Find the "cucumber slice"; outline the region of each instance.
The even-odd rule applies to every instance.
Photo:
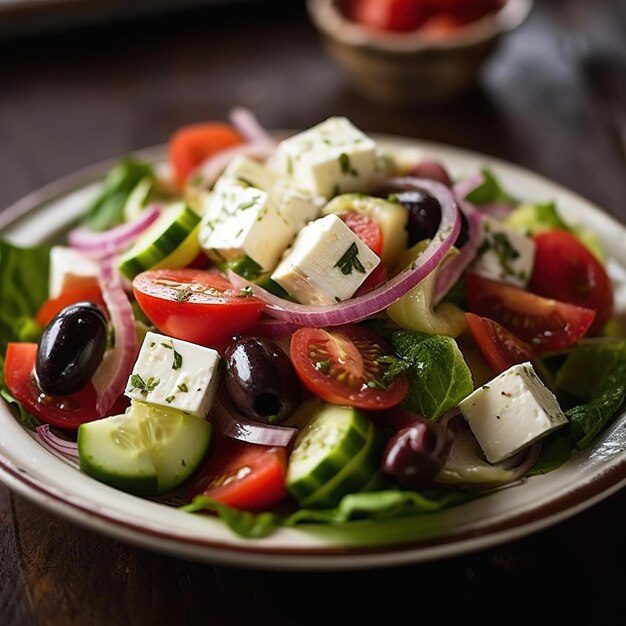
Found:
[[[198,255],[200,248],[197,235],[200,219],[199,215],[183,203],[176,203],[165,210],[159,219],[138,238],[131,248],[122,255],[119,262],[119,269],[121,273],[131,280],[138,274],[145,270],[166,267],[174,269],[186,266]]]
[[[314,413],[298,435],[289,459],[286,481],[287,490],[300,502],[305,501],[345,468],[348,463],[361,451],[368,441],[370,422],[363,414],[353,407],[345,407],[327,404],[323,404],[319,410]]]
[[[83,424],[78,429],[78,447],[80,466],[85,473],[107,484],[136,495],[151,496],[169,492],[184,482],[201,464],[213,442],[213,429],[210,423],[204,419],[175,410],[133,401],[126,413]]]
[[[330,508],[336,506],[344,495],[361,491],[370,482],[377,472],[382,450],[382,437],[374,425],[370,422],[367,441],[361,450],[345,465],[343,469],[313,494],[300,502],[301,506],[316,508]]]

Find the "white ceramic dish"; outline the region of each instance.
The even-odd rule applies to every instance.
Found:
[[[626,414],[621,416],[601,439],[556,471],[459,506],[433,514],[386,522],[385,538],[392,534],[394,543],[379,543],[370,523],[356,522],[344,527],[312,526],[282,528],[263,540],[240,539],[216,518],[184,513],[176,509],[120,492],[83,475],[73,466],[42,448],[29,432],[20,426],[4,403],[0,407],[0,480],[18,493],[57,514],[86,527],[119,540],[183,558],[251,568],[302,570],[372,568],[419,562],[475,551],[527,535],[577,514],[626,485]],[[443,160],[456,175],[469,174],[484,165],[492,166],[512,193],[531,200],[555,199],[564,215],[597,231],[609,256],[626,266],[625,227],[579,196],[535,174],[487,156],[442,145],[391,137],[378,138],[391,147]],[[32,244],[56,238],[81,213],[98,180],[111,166],[110,162],[83,171],[36,192],[0,214],[0,234],[19,244]],[[164,152],[157,148],[140,154],[158,161]]]

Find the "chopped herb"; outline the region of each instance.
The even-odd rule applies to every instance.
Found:
[[[243,232],[243,228],[241,228],[236,234],[235,239],[236,237],[236,239],[240,237]]]
[[[192,291],[190,287],[182,287],[184,288],[174,289],[174,298],[176,302],[185,302],[192,296]]]
[[[369,388],[386,390],[388,386],[381,381],[376,379],[373,379],[369,381],[368,380],[367,385]]]
[[[153,348],[157,345],[156,344],[155,342],[151,342],[149,347],[152,348]]]
[[[488,250],[493,250],[497,257],[498,261],[504,272],[504,276],[514,276],[516,273],[510,263],[520,257],[520,253],[511,243],[507,235],[501,232],[492,233],[491,237],[486,237],[477,251],[478,256],[483,256]]]
[[[248,285],[240,289],[240,295],[244,297],[249,297],[253,296],[253,291],[252,287]]]
[[[336,296],[335,295],[335,300],[338,304],[339,303],[342,301],[341,298],[340,298]]]
[[[261,196],[255,196],[248,201],[240,203],[237,207],[237,210],[242,211],[246,210],[253,207],[258,201],[259,200]]]
[[[294,170],[292,157],[288,157],[287,162],[287,172],[289,176],[293,176]]]
[[[377,382],[385,388],[399,375],[403,373],[411,367],[411,365],[409,361],[403,358],[392,355],[383,355],[377,359],[377,363],[382,367],[381,375]]]
[[[339,157],[339,162],[341,170],[343,174],[348,174],[354,176],[358,176],[358,170],[354,169],[351,163],[350,158],[346,153],[342,153]]]
[[[161,342],[161,346],[165,347],[167,349],[173,349],[173,345],[165,342]]]
[[[483,385],[481,388],[484,390],[487,390],[491,388],[487,385]]]
[[[182,366],[183,358],[182,360],[182,355],[174,349],[173,350],[174,356],[173,360],[172,369],[174,370],[178,370]]]
[[[331,366],[330,360],[326,360],[322,361],[319,361],[315,363],[315,369],[323,373],[328,373],[330,369],[330,364]]]
[[[387,200],[389,202],[398,203],[402,202],[400,200],[400,196],[397,194],[393,193],[393,194],[388,195]]]
[[[256,187],[256,186],[253,182],[246,178],[241,176],[237,176],[237,180],[249,186],[250,187]]]
[[[131,392],[135,389],[139,389],[140,393],[146,394],[153,391],[160,383],[160,379],[154,377],[150,377],[147,381],[144,381],[142,377],[138,374],[132,374],[130,380],[132,387]]]
[[[186,384],[184,383],[182,383],[177,386],[177,387],[181,393],[187,393],[188,392],[188,388]]]
[[[350,275],[354,269],[355,270],[361,273],[366,273],[365,269],[358,257],[358,248],[355,242],[353,242],[335,265],[334,267],[339,267],[341,271],[344,275]]]
[[[173,395],[166,397],[166,401],[169,405],[175,398],[175,396]]]

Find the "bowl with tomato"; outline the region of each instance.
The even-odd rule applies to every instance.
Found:
[[[354,90],[371,100],[388,104],[416,104],[437,102],[459,95],[476,83],[485,62],[497,49],[503,37],[520,26],[530,14],[534,0],[308,0],[308,9],[311,20],[320,33],[326,51],[344,70]]]

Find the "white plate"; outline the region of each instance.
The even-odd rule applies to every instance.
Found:
[[[419,562],[470,552],[515,539],[562,521],[597,503],[626,484],[626,415],[622,415],[601,439],[557,470],[465,504],[432,514],[385,522],[385,537],[394,536],[393,543],[380,544],[369,522],[355,522],[343,527],[314,525],[282,529],[261,540],[240,539],[216,518],[184,513],[173,508],[117,491],[86,476],[64,461],[43,449],[2,404],[0,408],[0,480],[17,492],[65,518],[122,541],[183,558],[253,568],[302,570],[371,568]],[[556,200],[564,217],[589,226],[600,235],[608,255],[626,266],[625,227],[582,198],[533,173],[487,156],[441,145],[385,136],[378,138],[392,147],[444,161],[455,175],[466,175],[487,164],[494,169],[514,196],[537,201]],[[38,191],[0,214],[1,235],[23,245],[56,239],[83,210],[96,188],[94,184],[113,163],[107,163],[83,171]],[[159,147],[140,154],[157,161],[164,152]]]

